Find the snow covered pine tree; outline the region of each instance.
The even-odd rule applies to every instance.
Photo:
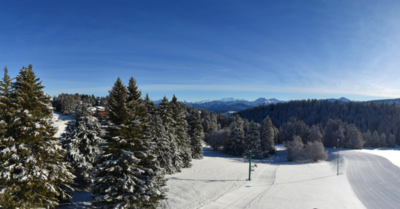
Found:
[[[228,154],[239,156],[243,153],[244,149],[243,150],[244,138],[245,138],[243,126],[241,119],[237,121],[233,121],[230,126],[230,131],[229,138],[227,142],[227,146],[226,151]]]
[[[268,156],[270,151],[272,151],[275,149],[274,144],[274,128],[272,122],[269,117],[268,115],[267,117],[265,117],[262,124],[260,140],[263,153],[264,156]]]
[[[253,153],[252,157],[257,159],[261,159],[263,158],[261,146],[260,135],[258,128],[256,123],[252,120],[249,125],[249,128],[245,138],[244,149],[242,156],[247,156],[249,155],[249,151],[252,151]]]
[[[157,111],[156,111],[159,115],[163,123],[163,124],[165,131],[166,137],[168,138],[169,142],[169,147],[171,154],[172,160],[171,158],[172,167],[163,167],[165,170],[167,174],[172,174],[178,172],[180,172],[182,167],[183,167],[183,163],[181,158],[181,154],[179,149],[177,136],[175,133],[175,123],[176,123],[172,116],[172,109],[170,105],[170,103],[166,97],[164,96],[163,100],[161,102]]]
[[[104,132],[101,128],[101,126],[97,118],[91,115],[93,114],[89,108],[85,108],[82,112],[77,113],[75,121],[67,126],[67,130],[62,139],[63,148],[67,150],[67,155],[65,156],[65,160],[71,163],[75,170],[75,174],[77,177],[75,181],[78,187],[86,188],[92,183],[93,179],[91,173],[94,169],[94,160],[96,156],[100,154],[99,143],[105,141],[100,137]]]
[[[144,102],[140,97],[140,93],[135,87],[135,83],[132,77],[129,84],[129,93],[127,87],[123,84],[119,77],[109,93],[110,102],[106,106],[109,112],[109,116],[112,123],[108,128],[109,135],[105,137],[107,142],[102,146],[103,150],[103,154],[96,158],[97,165],[92,186],[92,193],[96,205],[105,208],[114,208],[118,209],[127,208],[156,208],[159,200],[166,198],[165,193],[168,190],[165,188],[166,182],[163,175],[161,173],[161,169],[154,153],[155,145],[151,140],[149,119]]]
[[[170,149],[170,141],[167,133],[161,119],[159,115],[155,115],[154,119],[153,120],[153,140],[156,145],[156,148],[154,152],[160,164],[160,167],[163,168],[162,171],[163,174],[170,174],[174,172],[175,172],[175,168],[173,165],[172,158],[173,160],[173,154]]]
[[[11,105],[12,113],[11,118],[6,135],[8,140],[2,140],[1,145],[0,157],[1,161],[0,190],[0,204],[5,208],[23,208],[54,207],[58,205],[59,199],[66,200],[72,198],[72,188],[68,185],[72,183],[75,176],[71,173],[71,168],[69,163],[62,161],[66,152],[62,149],[60,141],[54,136],[57,130],[53,125],[51,116],[53,111],[50,102],[50,97],[44,94],[40,79],[36,77],[32,69],[32,64],[27,68],[23,67],[12,86],[13,93],[10,96],[12,101]],[[3,86],[1,94],[6,94]]]
[[[198,112],[199,111],[192,107],[191,106],[189,114],[187,117],[189,127],[188,129],[188,133],[190,137],[191,140],[192,156],[193,159],[202,159],[203,157],[202,143],[204,135],[203,130],[203,128],[200,121],[200,117]]]
[[[190,136],[188,134],[188,125],[185,117],[186,117],[184,113],[181,108],[181,104],[179,103],[177,99],[174,94],[173,98],[170,103],[172,110],[172,117],[175,122],[174,125],[174,131],[176,138],[178,146],[180,158],[182,160],[183,168],[190,168],[192,164],[191,165],[192,157],[190,140]]]

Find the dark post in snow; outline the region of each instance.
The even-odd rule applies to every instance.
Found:
[[[339,138],[337,141],[337,150],[338,148],[337,155],[337,175],[339,175]]]
[[[249,151],[249,181],[251,181],[251,163],[252,151]]]

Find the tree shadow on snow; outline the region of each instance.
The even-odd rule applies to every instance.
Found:
[[[57,206],[56,209],[67,209],[80,208],[84,209],[89,208],[96,208],[96,207],[92,205],[92,201],[93,201],[91,197],[91,192],[81,191],[75,191],[75,193],[71,201],[72,201],[72,204],[68,204]]]
[[[58,120],[64,121],[69,120],[73,120],[75,116],[73,115],[62,115],[61,112],[53,111],[54,116],[55,115],[57,115],[59,116],[55,118]]]
[[[217,182],[221,182],[236,181],[247,181],[245,180],[232,179],[232,180],[227,179],[229,180],[225,180],[209,179],[186,179],[174,177],[167,178],[170,180],[188,181],[201,181],[209,183]]]

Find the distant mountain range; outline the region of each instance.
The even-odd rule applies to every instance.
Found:
[[[184,100],[179,102],[188,106],[192,106],[198,109],[205,109],[209,111],[218,112],[237,111],[243,110],[248,108],[252,108],[256,106],[262,105],[266,105],[287,102],[273,98],[269,99],[264,98],[260,98],[254,101],[250,101],[242,99],[236,99],[231,97],[227,97],[219,100],[214,100],[190,101]],[[343,102],[349,102],[350,100],[346,98],[342,97],[338,99],[330,98],[332,99],[326,99],[333,102],[337,100]],[[157,100],[153,102],[157,105],[163,100]]]
[[[352,101],[344,97],[342,97],[338,99],[331,98],[329,99],[321,99],[323,100],[327,100],[332,102],[337,101],[345,102],[349,102]]]
[[[377,103],[381,103],[394,104],[392,103],[399,105],[400,103],[400,98],[396,98],[398,99],[390,99],[378,100],[366,101],[363,103],[370,103],[372,102]]]

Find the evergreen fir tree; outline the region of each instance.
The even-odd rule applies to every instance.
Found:
[[[395,147],[395,136],[392,134],[390,134],[388,138],[388,147]]]
[[[0,204],[5,208],[23,208],[54,207],[58,205],[60,199],[65,200],[72,199],[72,188],[68,185],[72,183],[75,176],[71,173],[72,168],[68,162],[62,162],[66,152],[62,149],[60,141],[54,136],[57,131],[52,122],[52,115],[53,109],[50,102],[50,97],[44,94],[42,85],[40,79],[36,77],[32,69],[32,64],[27,68],[23,67],[12,86],[13,91],[10,96],[12,113],[10,122],[6,134],[8,140],[2,140],[1,144],[0,159],[2,159],[0,181]],[[9,78],[4,78],[2,84],[2,95],[7,94],[4,87],[9,84]]]
[[[380,146],[382,147],[386,147],[387,146],[386,137],[385,133],[382,133],[380,137]]]
[[[157,158],[154,153],[155,145],[151,140],[150,125],[147,110],[143,100],[134,98],[139,92],[133,91],[128,92],[127,87],[122,84],[120,78],[118,78],[109,94],[109,102],[107,106],[111,123],[108,128],[109,135],[106,138],[107,143],[102,146],[103,154],[96,158],[95,162],[97,165],[92,186],[92,192],[96,205],[106,208],[156,208],[159,200],[165,199],[165,180],[158,163]]]
[[[147,108],[148,112],[152,118],[155,114],[156,110],[156,106],[152,100],[151,101],[148,95],[147,93],[144,102],[145,100],[145,104]]]
[[[262,149],[264,156],[268,156],[268,153],[272,150],[274,150],[274,128],[272,122],[269,117],[268,115],[266,118],[264,118],[262,125],[261,133],[261,137],[260,137]]]
[[[127,87],[128,93],[128,102],[140,102],[141,100],[141,91],[139,91],[137,85],[136,86],[136,81],[132,76],[129,81],[129,83]]]
[[[174,94],[170,104],[172,109],[172,117],[175,122],[174,127],[175,135],[176,137],[179,150],[180,159],[181,159],[183,164],[183,168],[190,168],[192,164],[191,163],[192,158],[191,147],[191,143],[190,138],[188,134],[188,126],[184,113],[181,108],[181,106]]]
[[[375,130],[372,135],[372,141],[371,146],[374,147],[380,147],[380,141],[378,132]]]
[[[12,83],[12,79],[9,77],[7,67],[4,70],[4,76],[0,83],[0,205],[2,205],[8,201],[9,196],[2,194],[11,186],[6,182],[11,178],[10,174],[9,163],[9,159],[2,156],[6,156],[5,152],[9,152],[11,148],[15,147],[15,141],[10,134],[9,130],[13,127],[14,115],[15,110],[12,104],[11,95],[13,94]]]
[[[179,148],[177,135],[175,134],[175,130],[176,122],[173,118],[172,107],[171,109],[170,103],[166,97],[165,96],[159,105],[158,114],[159,114],[164,126],[167,136],[166,136],[169,140],[169,148],[171,153],[172,159],[172,164],[173,168],[164,168],[167,172],[168,174],[172,174],[178,172],[180,172],[182,167],[183,167],[183,161],[182,161]]]
[[[250,128],[250,124],[248,120],[246,119],[242,119],[243,121],[243,127],[245,135],[246,135]]]
[[[258,130],[257,125],[254,121],[251,121],[249,125],[249,129],[247,134],[246,135],[244,143],[244,151],[242,155],[244,156],[248,156],[249,151],[251,151],[254,153],[251,157],[260,159],[263,157],[262,153],[260,137],[260,134]]]
[[[189,115],[187,116],[188,124],[188,133],[190,137],[192,154],[192,158],[195,159],[201,159],[203,158],[203,154],[202,143],[204,135],[202,125],[201,127],[200,117],[198,111],[192,107],[190,109]]]
[[[153,137],[153,141],[156,145],[156,148],[154,154],[156,155],[159,162],[161,168],[163,168],[162,170],[163,174],[171,174],[176,172],[175,168],[173,165],[173,154],[170,149],[170,143],[169,138],[161,119],[159,115],[155,115],[153,123],[153,131],[154,129]]]
[[[365,146],[367,147],[371,147],[373,142],[372,141],[372,136],[370,131],[368,130],[367,132],[363,134],[363,139],[365,142]]]
[[[244,150],[243,148],[244,140],[245,134],[244,136],[244,131],[243,127],[241,123],[236,121],[231,122],[229,138],[227,144],[227,149],[226,151],[228,154],[240,156],[243,152]]]
[[[346,147],[352,149],[361,149],[363,144],[363,140],[361,132],[359,131],[355,125],[356,124],[350,124],[348,127],[348,129],[346,139],[347,140]]]
[[[88,187],[93,181],[92,175],[89,174],[94,170],[94,158],[100,154],[99,143],[102,143],[104,140],[99,136],[103,136],[103,131],[99,122],[97,118],[92,116],[93,113],[87,108],[81,112],[76,115],[76,121],[72,123],[68,124],[66,132],[63,136],[62,141],[63,148],[67,150],[67,154],[65,157],[66,160],[72,164],[75,169],[75,174],[77,177],[74,181],[81,187]]]
[[[322,137],[323,137],[318,126],[314,125],[311,128],[310,133],[308,138],[309,138],[308,142],[316,142],[314,141],[322,142]]]
[[[12,117],[14,110],[13,106],[12,105],[11,96],[13,92],[11,87],[12,83],[12,79],[9,77],[7,68],[5,68],[4,71],[4,76],[2,80],[0,82],[0,141],[0,149],[2,149],[3,145],[3,140],[7,141],[9,136],[8,137],[7,131],[12,124]]]
[[[327,147],[336,147],[337,145],[337,139],[335,135],[335,131],[333,125],[333,120],[329,119],[325,127],[324,133],[324,146]]]

